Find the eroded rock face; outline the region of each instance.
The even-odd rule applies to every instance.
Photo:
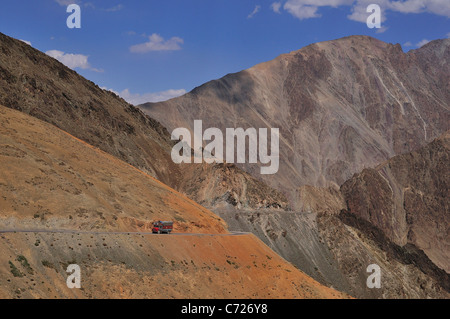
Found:
[[[257,65],[247,70],[206,83],[184,96],[160,103],[150,103],[139,106],[148,114],[158,120],[170,130],[179,127],[193,128],[194,120],[203,120],[203,127],[216,127],[223,130],[228,127],[280,128],[280,168],[277,174],[265,176],[259,175],[253,164],[244,164],[243,168],[276,189],[290,193],[292,200],[298,187],[304,185],[321,186],[340,185],[354,174],[367,167],[372,167],[393,156],[416,149],[424,145],[450,128],[449,94],[450,54],[450,40],[437,40],[419,49],[404,53],[399,45],[393,45],[365,36],[353,36],[336,40],[314,44],[297,51],[282,55],[272,61]]]
[[[179,187],[185,191],[193,200],[206,207],[213,208],[258,209],[289,210],[290,208],[286,196],[263,183],[237,167],[233,164],[228,164],[183,164],[181,167],[183,171],[184,178]]]
[[[359,298],[405,298],[409,299],[416,298],[449,298],[448,274],[434,265],[421,250],[414,246],[409,244],[403,247],[394,244],[378,229],[361,219],[356,219],[355,215],[349,214],[334,215],[325,213],[317,215],[318,230],[321,238],[333,257],[337,270],[346,281],[351,290],[344,290]],[[370,289],[367,285],[367,278],[371,274],[367,272],[367,267],[373,264],[379,265],[381,272],[381,287]]]
[[[341,210],[346,208],[344,198],[338,187],[330,187],[326,188],[309,186],[310,185],[306,185],[300,187],[297,191],[293,205],[295,210],[306,212],[313,212],[318,213],[322,212],[335,213],[339,213]]]
[[[348,213],[367,222],[379,230],[393,243],[402,247],[411,245],[424,252],[429,259],[437,266],[450,273],[450,240],[449,233],[450,217],[449,212],[450,150],[450,131],[446,133],[426,146],[416,151],[395,157],[373,169],[368,169],[355,176],[342,185],[341,190],[345,198],[348,208]]]
[[[220,215],[233,230],[251,231],[282,256],[320,282],[346,292],[358,298],[449,298],[448,254],[449,232],[448,202],[449,160],[448,156],[449,132],[414,152],[396,156],[374,168],[365,169],[344,183],[340,189],[303,186],[298,189],[295,207],[301,211],[287,212],[237,212],[218,211]],[[382,273],[381,289],[371,289],[367,287],[367,267],[372,264],[380,265]]]

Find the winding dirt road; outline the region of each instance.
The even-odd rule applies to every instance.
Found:
[[[8,229],[6,230],[0,229],[0,234],[9,233],[57,233],[80,234],[105,235],[158,235],[163,236],[168,234],[157,234],[150,232],[128,232],[106,231],[83,231],[79,230],[59,229],[24,229],[12,230]],[[232,236],[247,235],[252,233],[244,232],[232,232],[225,234],[217,234],[195,233],[172,233],[169,235],[184,236]]]

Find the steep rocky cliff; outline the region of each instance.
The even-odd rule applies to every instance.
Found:
[[[450,240],[449,233],[450,217],[449,212],[450,184],[450,131],[446,133],[426,146],[410,153],[399,155],[373,169],[366,169],[352,178],[342,185],[341,189],[347,204],[347,214],[367,222],[379,230],[391,241],[395,244],[401,246],[411,245],[424,252],[427,257],[437,266],[448,273],[450,272]]]

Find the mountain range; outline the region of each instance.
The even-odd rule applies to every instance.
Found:
[[[367,36],[352,36],[341,39],[313,44],[299,50],[279,56],[273,60],[205,84],[180,97],[165,102],[144,104],[139,107],[163,125],[170,131],[179,127],[193,128],[194,120],[203,120],[203,127],[232,128],[280,128],[280,169],[275,175],[259,175],[259,169],[252,164],[244,164],[239,166],[265,183],[287,194],[294,202],[296,190],[301,186],[306,185],[325,187],[339,186],[354,174],[367,167],[371,167],[393,156],[414,150],[439,136],[450,128],[450,114],[448,106],[450,99],[450,56],[450,39],[433,41],[419,49],[404,53],[400,45],[389,44]]]
[[[0,227],[4,229],[35,228],[73,230],[80,233],[35,234],[21,233],[3,233],[0,295],[7,297],[63,297],[74,296],[57,281],[69,259],[88,267],[92,285],[77,297],[183,297],[347,298],[449,298],[448,144],[450,88],[450,40],[435,40],[419,49],[404,53],[401,47],[364,36],[354,36],[314,44],[243,71],[207,83],[178,98],[163,102],[132,106],[112,92],[103,90],[57,61],[20,41],[0,33],[0,159],[3,168],[0,177]],[[194,120],[202,120],[204,127],[229,128],[280,128],[280,169],[275,175],[260,175],[259,164],[175,164],[170,157],[174,142],[169,132],[181,126],[193,130]],[[104,232],[146,232],[155,218],[173,219],[177,232],[186,234],[166,239],[142,234],[131,237]],[[374,263],[382,267],[382,289],[369,289],[366,284],[367,266]],[[180,284],[171,290],[159,293],[141,286],[141,282],[151,283],[162,278]],[[104,286],[101,271],[115,273],[111,286]],[[27,277],[46,285],[37,287],[28,281]],[[209,283],[200,274],[207,271]]]

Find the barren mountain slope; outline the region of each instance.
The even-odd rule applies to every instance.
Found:
[[[0,234],[0,297],[9,298],[192,298],[340,298],[348,296],[321,285],[278,256],[253,235],[236,235],[227,233],[224,222],[211,212],[134,167],[81,141],[51,125],[18,111],[0,106],[0,230],[10,229],[18,232]],[[147,235],[126,233],[132,231],[147,231],[153,219],[170,219],[175,221],[175,231],[192,233],[184,235]],[[75,263],[82,268],[82,289],[69,290],[66,286],[66,266]],[[75,233],[21,233],[21,229],[73,229]],[[161,281],[166,283],[167,289],[158,289]],[[110,233],[119,230],[121,234]]]
[[[281,258],[255,237],[251,235],[232,236],[210,235],[183,236],[167,235],[105,235],[98,236],[86,234],[0,234],[0,298],[222,298],[348,298],[348,296],[321,285]],[[81,269],[81,289],[68,289],[66,285],[67,273],[67,265],[77,263]]]
[[[226,224],[211,212],[179,193],[139,170],[47,123],[15,110],[0,106],[0,223],[5,228],[19,226],[23,228],[64,228],[88,230],[94,229],[111,230],[151,229],[151,222],[155,220],[174,220],[176,231],[219,233],[226,233]]]
[[[419,49],[404,53],[399,45],[391,45],[366,36],[354,36],[336,40],[314,44],[244,71],[209,82],[181,97],[160,103],[150,103],[140,106],[146,113],[159,120],[170,130],[179,127],[192,128],[195,119],[202,119],[204,128],[217,127],[223,129],[230,127],[279,127],[281,131],[281,169],[276,175],[262,176],[255,165],[243,165],[245,170],[276,188],[290,194],[290,205],[296,212],[306,211],[314,214],[271,212],[236,212],[220,209],[215,211],[235,230],[251,231],[281,255],[324,284],[337,287],[358,297],[380,297],[405,298],[448,297],[448,288],[441,279],[446,277],[414,248],[402,247],[383,238],[370,236],[372,229],[359,230],[355,224],[347,224],[339,217],[339,211],[346,208],[344,197],[337,189],[351,176],[367,167],[373,167],[395,155],[417,149],[449,129],[450,121],[449,103],[450,99],[449,40],[436,40]],[[383,269],[385,284],[381,290],[368,289],[365,280],[367,276],[366,267],[371,263],[378,263]],[[332,187],[319,188],[307,185]]]
[[[85,79],[72,70],[43,53],[20,41],[0,34],[0,104],[26,113],[57,126],[78,138],[105,151],[127,162],[161,180],[167,184],[177,177],[178,171],[176,166],[172,162],[170,156],[171,142],[167,138],[167,132],[159,123],[147,117],[111,92],[103,90],[93,83]]]
[[[351,289],[346,291],[358,298],[395,298],[406,299],[419,298],[423,299],[434,298],[450,298],[448,283],[448,276],[443,271],[438,269],[422,252],[411,246],[401,247],[392,243],[378,230],[346,216],[322,213],[317,216],[317,222],[319,237],[327,247],[334,260],[335,271],[345,278]],[[373,264],[379,265],[381,272],[381,288],[368,289],[366,282],[371,272],[367,272],[367,267]]]
[[[103,90],[54,59],[24,43],[0,33],[0,104],[23,112],[55,125],[76,137],[124,161],[149,174],[166,184],[186,194],[192,199],[198,192],[189,193],[179,186],[188,183],[194,171],[198,169],[196,165],[184,167],[181,171],[179,166],[174,164],[170,156],[171,150],[175,142],[171,141],[169,132],[156,121],[143,114],[139,109],[129,104],[111,92]],[[219,189],[209,188],[208,192],[218,198],[231,198],[232,202],[255,203],[261,202],[260,198],[234,198],[235,194],[227,195],[227,189],[236,188],[236,185]],[[275,202],[283,202],[283,196],[267,188]],[[217,168],[210,166],[203,168],[203,173],[212,176]],[[246,177],[250,184],[262,184],[256,180],[250,181],[251,177]],[[239,176],[243,174],[238,168],[232,171]],[[246,188],[245,184],[238,187]]]
[[[450,131],[421,149],[413,152],[397,156],[373,169],[366,169],[343,184],[341,188],[348,207],[348,213],[368,222],[383,232],[389,240],[400,246],[410,244],[425,252],[429,259],[440,268],[450,274],[450,217],[449,212],[450,184]]]
[[[392,243],[375,230],[369,227],[361,227],[356,223],[351,223],[340,215],[330,211],[317,213],[270,211],[249,211],[237,213],[234,211],[222,210],[215,211],[226,221],[231,231],[248,231],[254,234],[281,256],[288,260],[311,277],[325,285],[347,293],[357,298],[450,298],[446,277],[443,272],[438,270],[420,251],[411,247],[401,247]],[[367,287],[366,281],[369,275],[366,268],[372,264],[380,265],[382,273],[381,289],[371,289]]]
[[[342,196],[345,202],[345,208],[339,213],[332,209],[319,213],[316,218],[318,237],[322,240],[335,264],[334,272],[340,274],[346,281],[351,290],[341,289],[357,297],[410,298],[449,298],[450,285],[449,262],[449,227],[450,223],[448,213],[449,183],[449,131],[416,151],[396,156],[373,169],[365,169],[344,183],[341,188]],[[367,276],[366,267],[370,264],[378,264],[382,269],[382,289],[367,289],[365,282]],[[332,278],[334,285],[342,282]],[[275,250],[283,256],[286,252]],[[231,225],[225,216],[222,217]]]
[[[281,136],[280,144],[280,171],[274,175],[259,175],[259,169],[253,164],[243,164],[245,170],[263,180],[276,189],[291,192],[291,201],[295,196],[295,189],[302,185],[322,186],[339,185],[365,167],[373,166],[397,154],[413,150],[438,136],[450,128],[450,89],[450,39],[436,40],[419,49],[404,53],[399,45],[392,45],[367,36],[352,36],[344,38],[310,45],[298,51],[282,55],[273,60],[205,84],[180,97],[165,102],[144,104],[140,107],[148,114],[159,121],[170,130],[179,127],[193,128],[194,120],[203,120],[203,127],[232,128],[238,127],[249,128],[279,128]]]
[[[254,212],[243,214],[220,212],[221,216],[233,230],[251,231],[282,256],[325,285],[337,288],[359,298],[449,298],[450,285],[449,264],[449,171],[449,131],[437,139],[413,152],[396,156],[373,169],[366,169],[354,176],[343,184],[340,191],[302,187],[299,191],[299,198],[309,214],[293,212]],[[367,266],[374,263],[382,268],[382,289],[367,289]]]

